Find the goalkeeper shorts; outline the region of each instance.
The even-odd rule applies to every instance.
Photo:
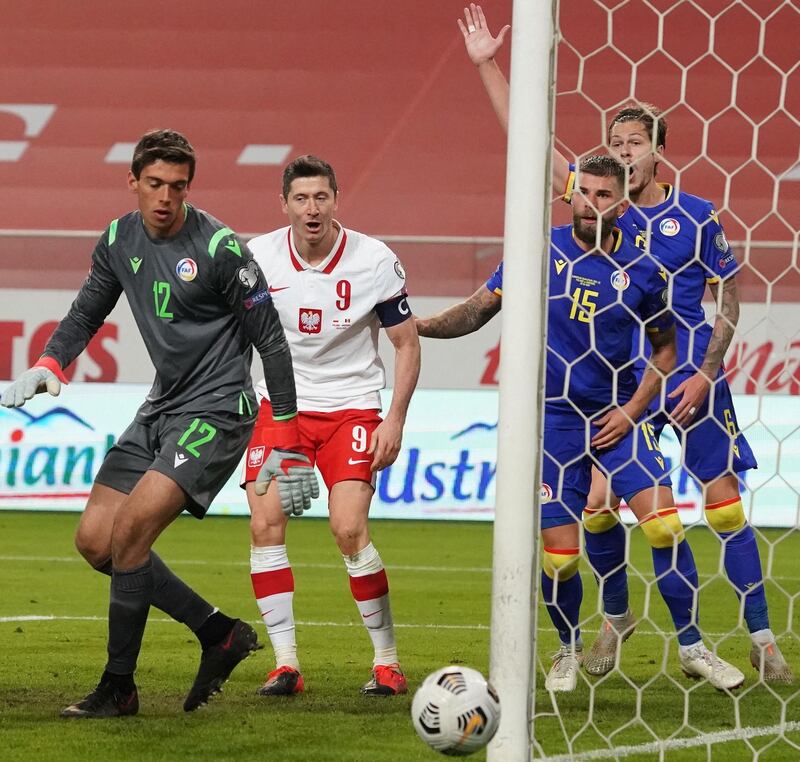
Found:
[[[216,411],[199,415],[195,413],[163,414],[149,423],[134,421],[124,432],[108,452],[94,481],[129,495],[146,470],[153,470],[166,475],[180,486],[189,498],[185,509],[197,518],[203,518],[211,503],[238,466],[250,437],[254,421],[245,419],[238,415]]]

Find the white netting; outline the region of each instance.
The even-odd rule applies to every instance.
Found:
[[[606,126],[620,108],[634,101],[657,104],[669,123],[665,155],[657,179],[712,202],[741,265],[737,278],[741,317],[725,361],[739,425],[753,449],[760,466],[744,475],[743,506],[758,539],[771,627],[789,664],[800,673],[800,533],[800,274],[797,231],[800,226],[800,119],[800,71],[796,42],[800,29],[800,9],[794,2],[707,0],[564,0],[560,6],[555,136],[557,149],[571,161],[606,150]],[[800,695],[797,686],[765,681],[750,663],[751,640],[741,605],[726,575],[720,541],[705,525],[701,490],[682,461],[679,442],[669,426],[660,440],[671,473],[675,498],[699,572],[700,625],[706,645],[746,674],[744,685],[732,694],[715,691],[707,682],[690,682],[681,672],[675,632],[657,588],[648,543],[623,505],[622,516],[628,525],[628,570],[631,605],[639,624],[623,647],[619,666],[601,678],[580,672],[576,691],[548,694],[543,686],[558,641],[546,612],[539,612],[536,655],[537,687],[533,712],[534,756],[561,759],[800,759]],[[587,652],[603,621],[598,588],[584,559],[581,563],[584,586],[581,626]],[[552,212],[554,225],[571,221],[568,206],[555,200]],[[705,309],[712,323],[716,309],[706,290]],[[718,424],[730,431],[733,424],[726,418]]]

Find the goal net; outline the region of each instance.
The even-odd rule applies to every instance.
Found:
[[[667,243],[696,211],[683,193],[709,200],[727,239],[710,239],[718,248],[720,270],[731,249],[739,266],[736,279],[740,316],[723,365],[733,398],[717,409],[717,424],[727,437],[728,467],[738,458],[743,434],[759,466],[738,473],[742,512],[755,533],[768,609],[768,626],[788,664],[800,674],[800,336],[800,274],[797,231],[800,226],[800,77],[796,41],[800,26],[800,10],[794,2],[709,0],[568,0],[558,10],[555,130],[555,149],[575,165],[585,155],[608,152],[608,126],[620,109],[635,103],[655,104],[669,127],[657,177],[677,209],[656,215],[641,229],[643,240],[657,236]],[[560,641],[543,605],[536,618],[531,735],[533,758],[573,760],[606,759],[800,759],[800,694],[797,686],[777,678],[762,666],[766,639],[753,643],[750,630],[765,630],[766,613],[748,610],[746,603],[759,585],[742,581],[754,550],[742,540],[738,513],[720,519],[705,463],[713,461],[720,444],[709,441],[707,457],[689,462],[681,448],[681,430],[667,425],[660,439],[661,454],[671,478],[675,504],[697,567],[696,604],[691,613],[709,650],[744,673],[744,684],[732,691],[714,689],[707,679],[691,680],[683,674],[676,631],[656,579],[675,572],[686,578],[674,555],[669,570],[655,573],[650,540],[624,502],[618,514],[625,529],[629,605],[637,624],[608,673],[594,676],[580,669],[575,690],[549,693],[544,684]],[[723,304],[722,287],[702,240],[706,218],[698,223],[694,259],[670,268],[670,303],[674,310],[684,295],[673,292],[701,261],[709,286],[702,285],[703,305],[710,326],[720,314],[731,326],[736,319]],[[583,539],[580,572],[584,586],[580,625],[585,657],[604,625],[603,596],[587,559]],[[557,198],[550,209],[553,225],[571,222],[570,207]],[[702,342],[700,329],[690,328],[690,343]],[[750,663],[760,644],[760,671]],[[723,392],[715,386],[711,403]]]

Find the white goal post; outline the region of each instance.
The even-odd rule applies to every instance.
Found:
[[[530,757],[530,724],[534,679],[531,656],[535,651],[535,607],[539,512],[538,501],[542,391],[541,384],[544,349],[547,250],[549,243],[550,156],[552,143],[554,24],[557,2],[515,0],[512,27],[512,51],[506,195],[502,332],[505,349],[501,356],[500,373],[496,507],[493,542],[493,574],[491,620],[490,677],[501,698],[501,720],[499,729],[488,750],[489,762],[526,762]],[[538,305],[531,295],[541,295]]]

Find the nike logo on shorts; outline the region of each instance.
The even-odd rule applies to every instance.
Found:
[[[370,462],[369,459],[355,459],[351,458],[349,459],[348,460],[348,465],[353,465]]]

